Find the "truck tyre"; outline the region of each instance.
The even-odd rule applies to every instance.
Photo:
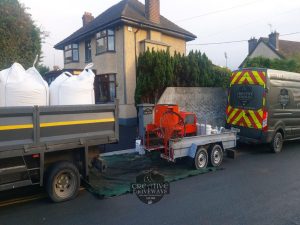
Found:
[[[209,150],[209,158],[208,162],[209,166],[217,167],[220,166],[223,160],[223,150],[221,146],[217,144],[213,145]]]
[[[282,151],[283,141],[283,137],[281,133],[282,132],[276,132],[276,133],[273,138],[270,144],[271,149],[272,153],[280,153]]]
[[[61,202],[66,201],[72,199],[76,197],[79,191],[80,185],[80,177],[79,172],[75,165],[67,161],[63,161],[55,163],[51,166],[50,167],[48,171],[48,176],[46,182],[46,190],[48,194],[48,195],[53,202]]]
[[[203,169],[207,167],[208,161],[208,154],[206,149],[202,147],[201,147],[197,150],[194,160],[194,165],[195,169]]]

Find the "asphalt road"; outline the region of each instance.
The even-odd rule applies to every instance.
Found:
[[[275,155],[265,152],[265,146],[245,147],[235,160],[225,159],[222,170],[193,177],[171,183],[171,193],[163,198],[160,202],[154,205],[146,205],[138,200],[135,195],[130,194],[103,200],[97,198],[85,191],[81,192],[76,200],[59,204],[52,204],[45,198],[25,203],[0,207],[0,225],[32,225],[49,224],[63,225],[67,224],[74,225],[100,225],[104,224],[115,225],[133,225],[168,224],[172,225],[207,224],[241,225],[254,224],[263,225],[267,224],[278,225],[300,224],[300,143],[285,143],[283,153]]]

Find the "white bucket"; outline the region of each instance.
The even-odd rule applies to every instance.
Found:
[[[145,155],[145,151],[142,145],[141,144],[141,140],[137,139],[136,140],[135,145],[136,143],[135,151],[139,153],[139,155]]]
[[[200,135],[210,135],[212,132],[212,126],[208,124],[197,124],[197,134]]]
[[[212,132],[212,126],[210,125],[206,125],[206,135],[210,135]]]

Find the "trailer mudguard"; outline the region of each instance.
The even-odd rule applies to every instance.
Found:
[[[192,144],[190,148],[189,147],[188,156],[191,158],[195,158],[195,157],[198,147],[196,144]]]

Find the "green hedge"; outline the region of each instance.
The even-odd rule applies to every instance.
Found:
[[[194,52],[192,51],[186,56],[176,53],[172,57],[169,52],[161,51],[150,51],[148,50],[139,56],[137,68],[137,82],[135,94],[136,105],[143,102],[152,103],[156,103],[164,91],[166,87],[172,86],[173,87],[227,87],[231,71],[227,69],[216,66],[210,61],[206,55],[198,51]]]
[[[250,67],[267,68],[281,70],[300,73],[300,57],[295,56],[294,58],[288,59],[270,59],[262,57],[257,57],[249,59],[246,60],[243,67]]]

